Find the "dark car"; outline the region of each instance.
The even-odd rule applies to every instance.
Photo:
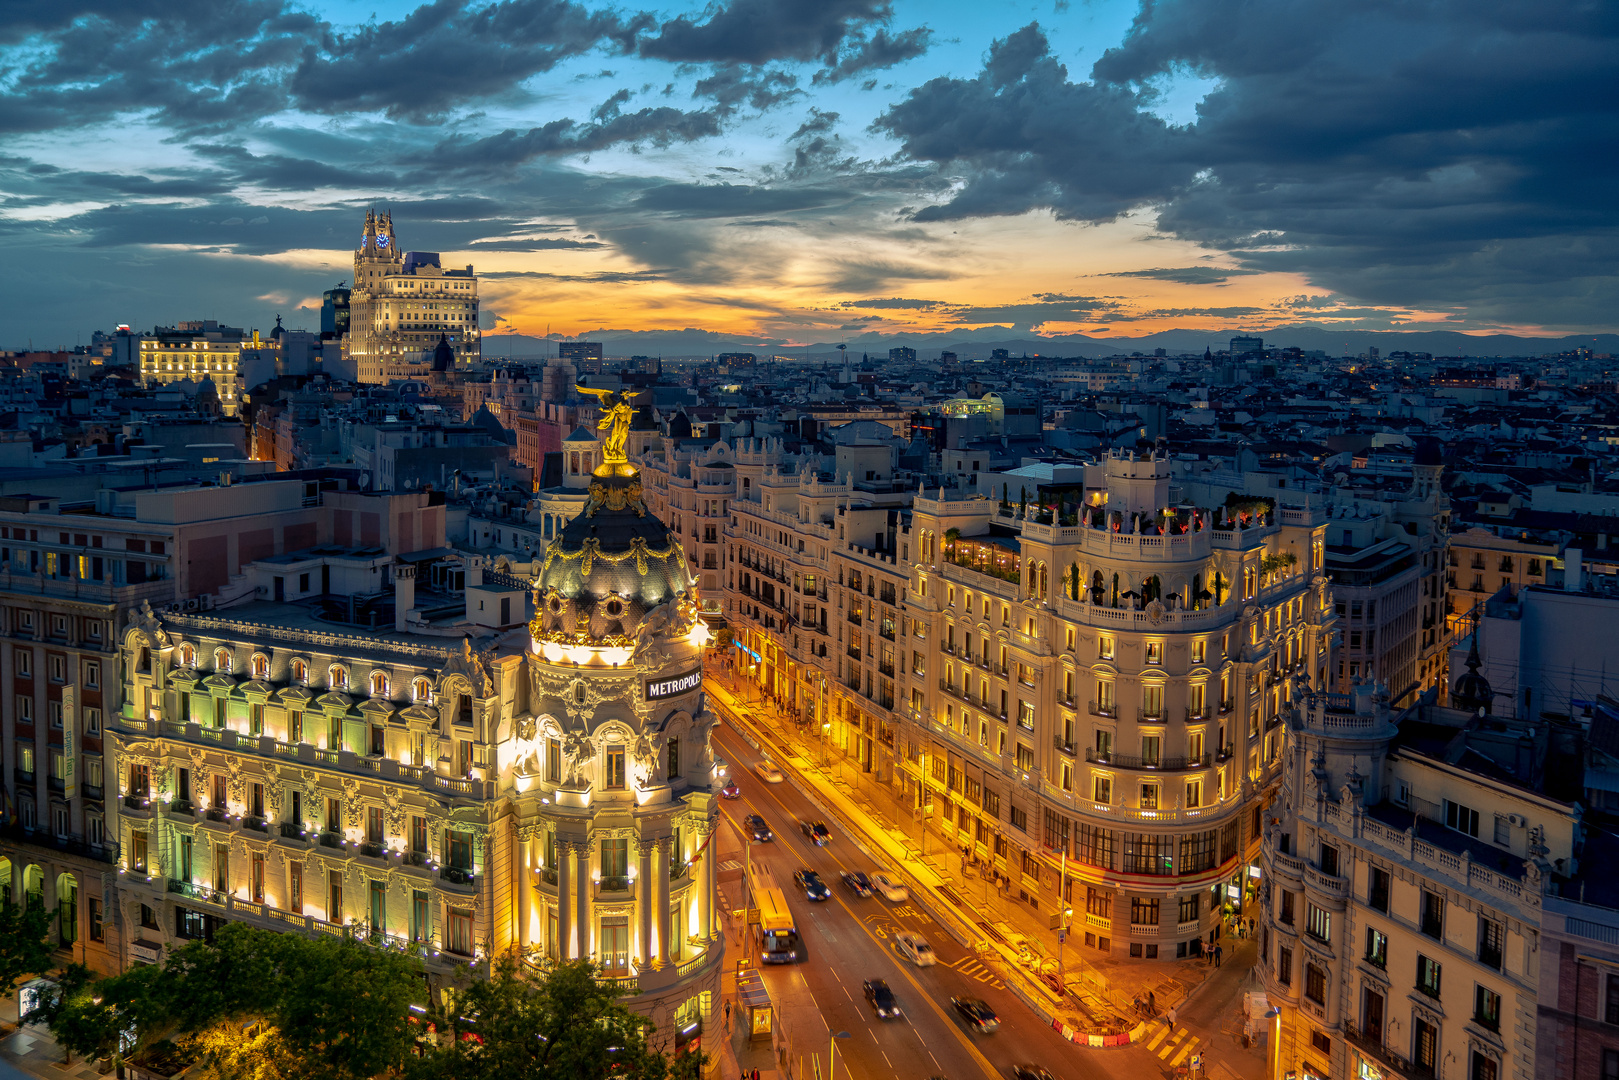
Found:
[[[722,798],[729,799],[739,799],[741,796],[741,789],[735,780],[729,780],[721,790],[720,794]]]
[[[830,899],[831,889],[823,883],[817,872],[811,869],[805,868],[794,873],[794,882],[805,890],[807,899],[811,901],[824,901]]]
[[[1042,1066],[1034,1064],[1019,1064],[1011,1066],[1011,1074],[1015,1080],[1055,1080],[1054,1076],[1049,1070]]]
[[[962,997],[951,997],[950,1002],[955,1011],[968,1026],[981,1033],[992,1032],[998,1028],[998,1016],[983,999]]]
[[[872,894],[871,882],[865,873],[857,871],[846,871],[841,874],[842,881],[853,893],[862,898],[869,898]]]
[[[805,835],[809,839],[817,846],[824,846],[830,842],[831,838],[830,830],[823,821],[804,819],[801,823],[801,828]]]
[[[757,842],[768,842],[773,840],[773,834],[766,822],[760,815],[755,814],[745,817],[745,823],[753,840]]]
[[[866,980],[863,985],[866,999],[879,1018],[886,1019],[899,1018],[902,1014],[891,990],[884,979]]]

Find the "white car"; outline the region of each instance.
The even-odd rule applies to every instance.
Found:
[[[896,951],[919,967],[933,966],[937,961],[936,955],[930,944],[919,934],[903,930],[894,936]]]
[[[870,879],[873,886],[886,900],[893,902],[902,902],[908,900],[908,889],[893,876],[885,872],[872,874]]]
[[[768,783],[782,783],[785,779],[783,772],[770,761],[762,761],[755,766],[757,774]]]

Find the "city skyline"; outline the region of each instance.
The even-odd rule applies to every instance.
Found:
[[[756,0],[654,11],[542,0],[371,9],[351,2],[271,3],[214,7],[99,2],[13,7],[0,17],[0,46],[12,75],[0,89],[0,122],[12,150],[0,167],[0,211],[15,257],[32,267],[0,319],[0,343],[63,343],[116,323],[145,326],[204,315],[235,324],[315,324],[320,292],[347,277],[366,206],[391,208],[404,246],[475,266],[485,282],[484,331],[589,335],[696,327],[782,345],[1004,326],[1010,336],[1137,335],[1175,328],[1220,332],[1285,325],[1559,335],[1611,329],[1614,211],[1591,181],[1611,154],[1614,104],[1589,88],[1611,81],[1614,26],[1569,4],[1538,9],[1532,24],[1506,8],[1378,12],[1298,2],[1230,12],[1223,4],[944,6],[908,2]]]

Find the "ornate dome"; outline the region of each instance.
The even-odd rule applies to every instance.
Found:
[[[646,615],[657,607],[679,601],[694,587],[679,541],[645,506],[638,469],[623,462],[610,462],[593,471],[586,506],[547,547],[536,581],[536,615],[530,629],[536,640],[596,644],[628,644],[634,640]]]

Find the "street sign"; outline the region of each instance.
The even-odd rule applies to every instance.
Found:
[[[1059,944],[1064,943],[1066,938],[1066,929],[1062,929],[1058,931],[1058,938]]]

